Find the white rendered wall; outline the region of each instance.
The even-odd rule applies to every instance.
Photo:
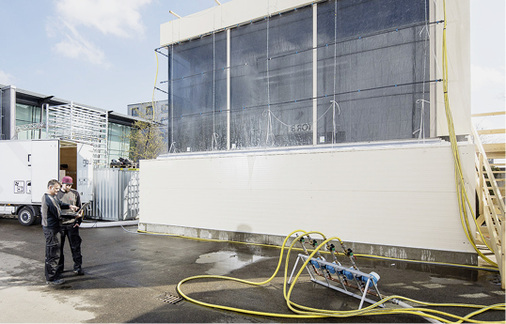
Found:
[[[280,151],[232,152],[217,154],[175,154],[168,158],[140,161],[140,223],[157,224],[276,235],[283,236],[297,229],[321,231],[329,236],[337,236],[346,241],[450,251],[473,252],[460,223],[455,184],[451,145],[444,143],[380,146],[304,149]],[[460,146],[463,169],[468,179],[473,179],[474,147],[468,143]],[[474,203],[474,184],[467,188]]]
[[[165,23],[160,26],[160,45],[162,46],[187,40],[217,30],[226,28],[249,21],[265,17],[276,13],[312,3],[312,1],[304,0],[234,0],[184,17],[180,19],[176,19]]]
[[[450,108],[452,112],[455,131],[456,135],[466,135],[471,134],[471,100],[470,49],[470,4],[468,0],[446,0],[446,11],[447,29],[446,36],[448,63],[448,93]],[[433,63],[431,79],[442,79],[443,48],[442,50],[443,39],[443,24],[441,23],[431,28],[431,36],[435,45],[435,49],[431,50]],[[437,136],[448,136],[448,130],[444,103],[443,88],[443,83],[439,81],[436,85],[437,90],[431,92],[436,96],[431,96],[431,104],[436,107],[436,126]],[[431,8],[435,7],[435,21],[440,21],[444,20],[443,1],[436,1],[434,5],[431,0]]]

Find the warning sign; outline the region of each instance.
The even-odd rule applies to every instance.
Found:
[[[25,191],[25,181],[19,180],[15,180],[14,183],[14,194],[23,194]]]

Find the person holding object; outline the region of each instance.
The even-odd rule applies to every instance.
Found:
[[[60,278],[61,274],[57,271],[60,255],[60,248],[59,239],[61,228],[60,224],[61,216],[61,209],[70,209],[76,212],[79,208],[77,206],[64,203],[59,200],[56,196],[61,186],[57,179],[51,179],[47,185],[47,192],[42,196],[41,215],[41,223],[45,238],[45,270],[46,284],[51,285],[59,285],[64,283],[64,280]]]
[[[82,221],[82,217],[71,210],[63,210],[61,214],[62,216],[61,233],[60,256],[58,267],[58,273],[63,273],[64,269],[64,248],[66,237],[68,239],[74,263],[73,270],[76,275],[84,275],[82,268],[82,263],[81,244],[82,240],[79,234],[79,228]],[[72,189],[73,181],[72,177],[66,175],[62,180],[62,186],[57,194],[57,198],[64,203],[82,208],[80,196],[77,190]]]

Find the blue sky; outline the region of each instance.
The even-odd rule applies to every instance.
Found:
[[[151,100],[157,65],[154,49],[159,47],[159,26],[163,23],[176,18],[167,12],[171,10],[183,16],[218,5],[212,0],[0,0],[0,84],[11,84],[24,89],[126,114],[127,104]],[[505,0],[471,0],[472,112],[505,110]],[[163,61],[164,57],[159,55],[159,68],[158,81],[166,80],[166,65]],[[165,99],[165,94],[155,90],[155,99]]]
[[[506,93],[505,72],[505,64],[506,56],[505,51],[506,31],[505,18],[506,8],[504,0],[471,0],[471,104],[472,113],[488,112],[505,110],[505,97]],[[503,115],[493,117],[485,117],[473,118],[473,122],[477,129],[504,128],[506,120]],[[482,139],[482,141],[503,142],[506,138],[504,135],[489,135]]]
[[[150,101],[152,97],[157,64],[154,49],[159,47],[159,34],[160,24],[176,18],[167,11],[172,10],[183,16],[217,5],[214,0],[189,0],[185,1],[169,0],[37,0],[0,0],[0,84],[11,84],[19,88],[109,110],[126,113],[126,106],[131,103]],[[167,76],[165,70],[159,72],[158,81],[166,80]],[[155,99],[166,99],[163,93],[155,91]],[[162,63],[163,57],[159,55],[160,67],[167,68]]]

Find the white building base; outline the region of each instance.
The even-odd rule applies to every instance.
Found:
[[[256,241],[263,243],[278,241],[294,230],[319,231],[329,237],[336,236],[347,242],[352,242],[362,250],[356,253],[396,254],[400,257],[425,259],[431,261],[456,262],[455,255],[462,263],[475,264],[477,259],[474,250],[464,234],[460,219],[456,192],[453,159],[450,144],[446,142],[432,141],[424,143],[405,142],[379,145],[343,146],[261,151],[237,151],[218,153],[172,154],[165,158],[140,161],[140,206],[139,229],[200,237]],[[474,146],[468,142],[459,146],[465,177],[474,181]],[[474,183],[468,183],[467,188],[470,201],[474,204]]]

